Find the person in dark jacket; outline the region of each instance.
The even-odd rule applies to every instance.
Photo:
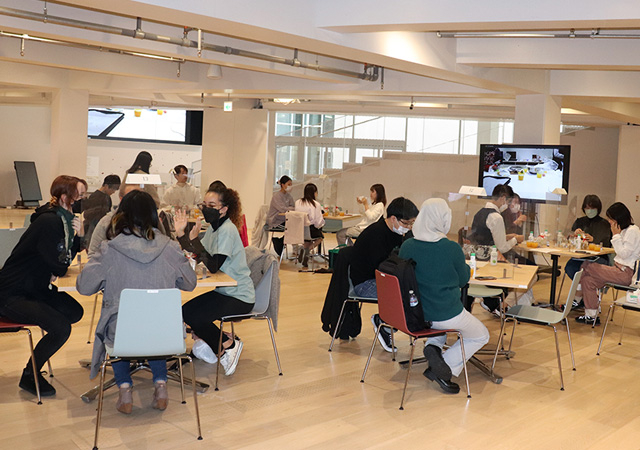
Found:
[[[48,383],[40,373],[43,364],[55,354],[69,338],[72,324],[78,322],[83,317],[83,307],[67,293],[59,292],[52,282],[58,277],[65,275],[72,260],[80,247],[83,230],[81,219],[75,217],[71,211],[73,203],[85,193],[84,184],[77,177],[61,175],[54,180],[50,190],[52,198],[48,204],[36,210],[31,219],[31,224],[23,235],[0,271],[0,315],[14,321],[34,324],[46,331],[46,335],[40,340],[35,348],[35,368],[29,360],[24,370],[19,384],[21,388],[37,396],[34,377],[38,377],[41,396],[55,396],[55,388]]]

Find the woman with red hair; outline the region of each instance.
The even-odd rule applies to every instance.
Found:
[[[64,344],[68,340],[71,330],[71,325],[79,321],[83,314],[83,307],[67,293],[59,292],[52,282],[58,277],[65,275],[72,260],[79,249],[83,232],[82,222],[72,214],[72,205],[83,196],[86,190],[83,180],[73,176],[61,175],[53,181],[50,192],[52,197],[49,204],[37,209],[31,218],[31,224],[23,235],[0,271],[0,315],[17,322],[34,324],[46,331],[46,335],[39,341],[35,349],[35,369],[30,359],[22,374],[19,387],[37,396],[34,377],[38,377],[41,396],[51,396],[56,394],[55,388],[49,384],[41,374],[40,369]]]

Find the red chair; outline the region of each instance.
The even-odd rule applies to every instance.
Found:
[[[23,331],[27,332],[31,356],[32,367],[35,367],[35,360],[34,349],[31,332],[29,327],[38,327],[34,324],[27,324],[15,322],[0,315],[0,333],[13,333]],[[38,401],[37,404],[42,405],[38,377],[35,375],[35,382]],[[52,378],[53,375],[50,362],[48,360],[49,368],[49,373]],[[43,336],[45,332],[41,329]]]
[[[451,333],[457,334],[461,344],[462,358],[464,362],[464,368],[465,380],[467,391],[467,398],[471,397],[470,393],[463,339],[460,331],[452,329],[440,330],[431,329],[427,328],[416,332],[409,331],[406,321],[399,282],[397,277],[375,270],[378,298],[378,306],[381,323],[376,332],[365,368],[362,377],[361,382],[363,382],[370,363],[373,352],[377,341],[377,337],[381,326],[385,325],[396,329],[406,334],[410,337],[411,350],[407,374],[405,380],[400,409],[403,410],[403,405],[410,372],[412,366],[415,347],[415,343],[418,339],[422,339],[444,335]],[[395,345],[392,332],[392,348],[396,349]],[[395,362],[395,349],[392,358]]]

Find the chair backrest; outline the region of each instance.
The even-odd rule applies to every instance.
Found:
[[[574,276],[568,295],[562,319],[566,319],[568,315],[572,308],[572,302],[575,296],[576,291],[583,273],[583,270],[579,270]]]
[[[18,228],[14,229],[0,229],[0,267],[2,267],[8,258],[20,239],[24,233],[27,228]]]
[[[121,292],[112,357],[166,356],[184,353],[186,349],[182,314],[181,295],[178,289],[167,289],[152,290],[142,289],[125,289]]]
[[[407,329],[406,321],[399,282],[397,277],[375,270],[378,301],[378,309],[381,320],[392,327],[412,336],[414,334]]]
[[[307,213],[298,211],[288,211],[285,215],[285,220],[284,243],[287,244],[304,244],[304,226],[310,224]]]
[[[278,261],[274,259],[267,270],[262,277],[255,288],[255,304],[252,311],[252,314],[264,314],[267,310],[269,306],[271,295],[271,291],[274,268]]]

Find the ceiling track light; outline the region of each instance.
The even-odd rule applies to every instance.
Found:
[[[439,38],[544,38],[567,39],[595,39],[599,38],[606,39],[640,39],[640,30],[628,30],[630,33],[602,33],[600,28],[582,32],[572,29],[565,33],[552,31],[503,31],[481,32],[446,32],[436,31],[435,35]]]

